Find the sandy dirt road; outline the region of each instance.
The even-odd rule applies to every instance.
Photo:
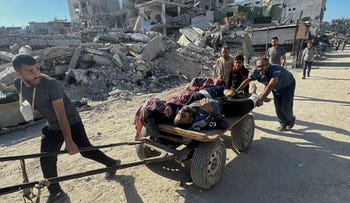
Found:
[[[213,188],[209,190],[202,190],[189,181],[189,169],[171,161],[147,167],[143,165],[118,171],[118,177],[114,180],[105,180],[103,174],[62,182],[62,187],[69,195],[72,202],[117,202],[139,203],[144,202],[209,202],[259,202],[270,203],[293,202],[336,203],[349,202],[350,197],[350,50],[329,53],[327,61],[323,61],[312,70],[311,77],[304,80],[301,79],[301,69],[290,69],[297,81],[294,110],[297,119],[295,127],[291,131],[281,132],[274,131],[278,125],[273,103],[266,103],[261,107],[254,109],[254,115],[256,127],[255,136],[251,149],[246,153],[237,154],[230,148],[229,133],[225,138],[227,149],[227,157],[225,169],[221,181]],[[134,130],[132,123],[134,114],[143,101],[148,97],[162,95],[144,95],[135,97],[130,101],[119,101],[99,103],[93,103],[91,110],[80,112],[91,141],[94,145],[99,145],[133,140]],[[40,132],[42,124],[0,136],[0,156],[5,156],[34,153],[39,152]],[[65,175],[103,167],[92,161],[83,158],[79,155],[70,156],[66,155],[60,155],[58,163],[60,175]],[[0,162],[0,187],[22,183],[21,174],[18,162]],[[133,145],[102,150],[111,156],[122,159],[123,164],[138,160]],[[38,159],[27,160],[28,174],[31,180],[40,180],[42,177]],[[21,192],[17,192],[0,196],[0,203],[21,202]],[[45,188],[42,193],[43,198],[48,196]],[[262,86],[258,85],[259,90]]]

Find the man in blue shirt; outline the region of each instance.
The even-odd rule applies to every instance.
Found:
[[[259,97],[259,99],[257,102],[257,106],[261,106],[267,99],[268,94],[272,91],[274,97],[274,101],[276,113],[279,121],[281,125],[276,129],[279,131],[283,131],[287,129],[291,129],[294,125],[295,121],[295,117],[293,114],[293,104],[296,81],[291,73],[279,65],[275,64],[270,64],[267,58],[261,58],[257,60],[256,65],[257,68],[250,77],[243,81],[241,85],[235,90],[237,91],[241,90],[246,86],[252,81],[256,80],[265,85],[265,88],[263,92]]]

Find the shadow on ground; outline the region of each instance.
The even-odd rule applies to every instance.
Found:
[[[340,134],[349,135],[348,130],[311,122],[298,120],[296,125],[305,126],[299,130],[293,130],[285,132],[279,132],[256,125],[256,129],[270,135],[283,136],[303,140],[293,142],[263,137],[254,141],[252,147],[245,153],[240,153],[232,160],[227,160],[222,179],[216,186],[209,190],[204,190],[199,188],[190,181],[190,161],[183,166],[174,161],[170,161],[149,165],[147,167],[154,172],[162,176],[170,179],[179,181],[181,188],[176,191],[182,195],[187,203],[198,202],[265,202],[273,203],[276,202],[345,202],[350,198],[349,187],[349,178],[350,163],[349,159],[345,158],[350,156],[350,145],[347,143],[326,138],[322,134],[313,132],[313,130],[326,131],[333,131]],[[258,120],[274,121],[276,117],[255,113],[254,117]],[[228,149],[231,150],[229,136],[224,136],[224,141]]]
[[[333,140],[322,136],[322,134],[309,131],[316,129],[321,130],[334,131],[345,135],[349,135],[349,131],[320,124],[303,121],[298,121],[296,125],[306,126],[300,130],[293,130],[283,133],[257,126],[256,128],[268,134],[274,134],[278,136],[283,136],[296,138],[305,140],[302,142],[289,142],[265,137],[254,141],[251,149],[246,153],[241,153],[234,159],[228,162],[225,169],[222,180],[215,187],[210,190],[200,190],[196,186],[191,185],[177,192],[185,197],[186,202],[227,202],[228,199],[231,202],[335,202],[345,202],[350,198],[349,187],[349,179],[350,161],[342,157],[350,155],[350,147],[348,143]],[[274,120],[274,117],[260,114],[256,114],[255,118],[266,120]]]
[[[36,138],[42,135],[41,130],[44,126],[46,121],[45,120],[41,120],[30,126],[20,126],[16,128],[7,131],[0,134],[0,147],[2,147],[7,146],[7,147],[18,144],[19,143],[24,142],[31,139]],[[22,131],[19,134],[18,131]]]
[[[350,102],[344,101],[333,100],[327,99],[314,98],[310,97],[302,96],[295,96],[294,100],[310,101],[317,102],[332,103],[339,104],[343,106],[350,106]]]
[[[201,190],[193,185],[178,191],[187,200],[184,202],[228,202],[270,202],[345,202],[350,198],[348,182],[344,178],[348,177],[349,161],[343,158],[336,156],[329,145],[333,146],[344,147],[347,143],[335,142],[328,140],[319,140],[320,135],[308,133],[302,136],[309,136],[309,140],[315,141],[308,145],[288,142],[268,138],[264,138],[254,141],[252,148],[247,154],[241,154],[227,163],[222,179],[215,187],[210,190]],[[326,142],[322,144],[315,143]]]

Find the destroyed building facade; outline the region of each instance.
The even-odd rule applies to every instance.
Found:
[[[100,25],[105,26],[111,28],[119,28],[124,27],[132,20],[137,16],[137,12],[134,6],[134,0],[67,0],[71,19],[72,23],[73,23],[82,28],[86,28],[92,26],[96,26]]]
[[[288,24],[296,23],[300,19],[306,20],[310,21],[314,23],[320,23],[323,21],[324,13],[326,6],[326,0],[310,0],[306,1],[302,0],[246,0],[238,3],[241,5],[248,6],[262,6],[279,5],[282,9],[280,22],[284,22]]]
[[[26,32],[27,34],[40,35],[54,35],[67,34],[71,32],[71,23],[66,20],[59,20],[55,19],[57,20],[46,22],[29,22],[29,26],[26,27]]]

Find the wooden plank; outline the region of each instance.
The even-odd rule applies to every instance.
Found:
[[[244,118],[249,115],[251,114],[249,113],[246,114],[240,117],[237,117],[227,118],[231,124],[230,125],[227,129],[214,129],[198,131],[191,130],[185,129],[180,128],[173,125],[165,124],[159,124],[158,126],[160,133],[163,132],[169,133],[175,135],[176,135],[194,140],[205,142],[209,142],[211,141],[218,140],[226,131],[230,130],[236,125]]]
[[[210,135],[207,130],[207,133],[190,130],[188,130],[177,127],[164,124],[159,124],[161,125],[158,125],[159,130],[162,132],[162,131],[168,133],[191,139],[205,142],[206,141],[213,141],[219,139],[220,135],[221,134],[213,133],[211,131]]]

